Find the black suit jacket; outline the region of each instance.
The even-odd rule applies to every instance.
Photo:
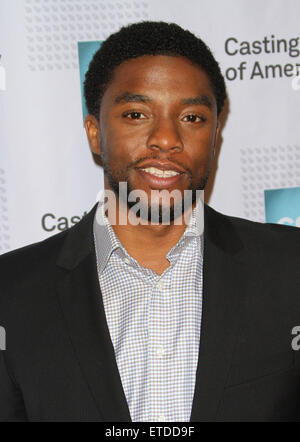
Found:
[[[75,226],[44,241],[0,256],[0,326],[5,327],[7,336],[7,350],[0,352],[0,421],[24,420],[38,421],[130,421],[130,415],[120,378],[105,316],[97,274],[93,235],[94,208]],[[300,353],[292,350],[292,329],[300,324],[300,231],[295,228],[255,223],[222,215],[206,206],[205,215],[203,314],[199,357],[191,421],[300,421]]]

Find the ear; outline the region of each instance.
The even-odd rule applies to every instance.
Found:
[[[97,119],[92,115],[88,114],[85,119],[85,128],[92,153],[96,155],[101,157],[100,138],[100,132],[99,123]]]
[[[213,152],[213,156],[215,156],[216,152],[216,148],[218,139],[220,132],[220,122],[218,119],[215,133],[214,143]]]

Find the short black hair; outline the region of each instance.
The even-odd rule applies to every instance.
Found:
[[[99,49],[94,55],[85,77],[84,88],[84,93],[88,112],[99,119],[101,101],[107,87],[112,77],[114,69],[124,61],[146,55],[158,55],[183,56],[203,69],[209,76],[216,100],[218,114],[220,114],[226,98],[226,91],[225,82],[218,63],[205,43],[189,31],[182,28],[178,25],[174,23],[147,21],[143,21],[122,27],[119,31],[109,36],[102,44]]]

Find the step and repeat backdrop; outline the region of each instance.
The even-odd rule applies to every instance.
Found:
[[[46,238],[75,224],[90,210],[103,186],[103,171],[95,163],[90,152],[83,125],[85,106],[82,100],[82,80],[90,59],[103,40],[125,24],[145,20],[160,20],[177,23],[193,32],[209,45],[220,64],[227,83],[229,102],[222,119],[224,125],[220,147],[206,196],[211,206],[224,213],[261,222],[269,222],[300,226],[300,34],[299,30],[300,0],[188,0],[141,0],[0,0],[0,254]]]

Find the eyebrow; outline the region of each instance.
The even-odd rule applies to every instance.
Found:
[[[143,102],[143,103],[151,101],[150,97],[140,94],[135,94],[130,92],[126,92],[116,97],[114,101],[117,104],[121,102],[126,102],[124,103],[133,102]]]
[[[187,105],[203,105],[207,107],[211,110],[213,108],[213,104],[210,98],[206,95],[199,95],[199,96],[187,98],[181,100],[181,103]]]
[[[122,102],[126,103],[131,102],[141,102],[143,103],[152,101],[150,97],[146,95],[132,93],[128,91],[120,95],[115,98],[114,103],[117,104]],[[211,100],[207,95],[203,94],[198,96],[194,97],[185,98],[181,100],[181,104],[188,105],[203,105],[207,107],[211,110],[213,108],[213,104]]]

